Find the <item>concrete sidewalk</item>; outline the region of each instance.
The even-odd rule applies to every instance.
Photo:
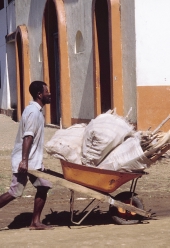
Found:
[[[0,152],[0,156],[6,156],[10,155],[13,148],[14,144],[18,129],[19,123],[12,120],[11,117],[5,116],[7,115],[0,114]],[[57,129],[55,128],[45,127],[45,131],[44,144],[53,136]]]

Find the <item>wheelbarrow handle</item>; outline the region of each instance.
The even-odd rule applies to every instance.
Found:
[[[135,212],[135,213],[148,218],[151,216],[151,213],[141,209],[134,207],[136,206],[126,204],[120,201],[118,201],[110,197],[109,196],[107,200],[109,204],[115,206],[117,208],[121,208],[130,212]]]

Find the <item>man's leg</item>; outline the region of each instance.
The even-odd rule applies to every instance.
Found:
[[[23,191],[27,182],[27,176],[28,175],[19,173],[15,173],[12,175],[12,179],[9,191],[5,193],[0,196],[0,208],[4,207],[6,205],[10,202],[18,197],[22,196]]]
[[[16,198],[14,197],[13,196],[8,193],[10,192],[7,192],[3,194],[0,196],[0,208],[4,207],[6,205],[10,202]]]
[[[37,188],[37,192],[35,196],[34,204],[34,208],[32,220],[30,227],[30,229],[34,230],[38,229],[36,230],[53,229],[49,226],[47,226],[41,223],[40,219],[41,213],[45,204],[47,196],[47,193],[49,189],[48,187],[38,186]]]

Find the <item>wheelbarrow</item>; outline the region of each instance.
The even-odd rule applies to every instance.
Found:
[[[140,223],[142,219],[146,218],[150,218],[152,214],[150,211],[145,211],[142,203],[136,195],[135,191],[138,179],[142,177],[143,175],[148,173],[143,172],[137,173],[119,172],[110,170],[100,169],[96,167],[92,167],[71,163],[60,159],[63,172],[63,174],[49,170],[42,172],[34,170],[30,170],[27,172],[37,177],[43,178],[67,188],[71,190],[70,206],[71,218],[71,222],[75,224],[81,224],[84,219],[101,203],[107,202],[109,205],[109,211],[113,220],[117,224],[135,224]],[[77,222],[74,221],[74,191],[87,195],[93,199],[85,208],[82,212],[85,215]],[[157,153],[149,155],[150,164],[156,162],[164,153],[170,149],[170,143],[166,143]],[[115,196],[110,195],[128,181],[132,181],[131,182],[130,190],[125,192],[120,193]],[[162,125],[163,126],[170,118],[170,114],[152,133],[152,134],[156,134]],[[86,210],[93,204],[90,210]]]
[[[142,221],[142,219],[146,219],[151,217],[151,211],[145,211],[142,203],[136,195],[135,191],[138,179],[142,177],[146,172],[136,173],[118,172],[109,170],[101,169],[94,167],[85,166],[71,163],[60,159],[63,172],[63,174],[49,170],[43,172],[32,170],[30,170],[27,172],[37,177],[40,177],[70,189],[71,193],[70,202],[71,222],[78,225],[97,207],[102,203],[107,202],[109,205],[109,212],[114,223],[123,225],[128,224],[136,224]],[[78,222],[74,221],[74,191],[87,195],[93,199],[85,208],[82,212],[83,216]],[[128,181],[132,181],[131,183],[130,190],[128,191],[117,194],[115,197],[110,194]]]

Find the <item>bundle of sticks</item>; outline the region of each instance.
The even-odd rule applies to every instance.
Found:
[[[148,130],[149,131],[143,131],[139,132],[140,134],[141,143],[141,147],[144,152],[145,156],[150,159],[152,163],[156,162],[160,157],[170,149],[170,129],[168,132],[164,132],[160,131],[160,129],[169,119],[170,121],[170,113],[158,126],[154,131],[150,131],[150,127]],[[125,117],[125,119],[129,120],[128,119],[129,116],[132,111],[132,106]],[[116,113],[116,109],[115,109],[111,111]]]
[[[141,146],[144,152],[145,156],[149,158],[152,162],[155,162],[157,160],[165,153],[170,149],[170,131],[166,132],[163,132],[159,130],[170,118],[170,115],[168,115],[168,117],[153,131],[148,131],[142,132],[140,133],[141,137]]]

